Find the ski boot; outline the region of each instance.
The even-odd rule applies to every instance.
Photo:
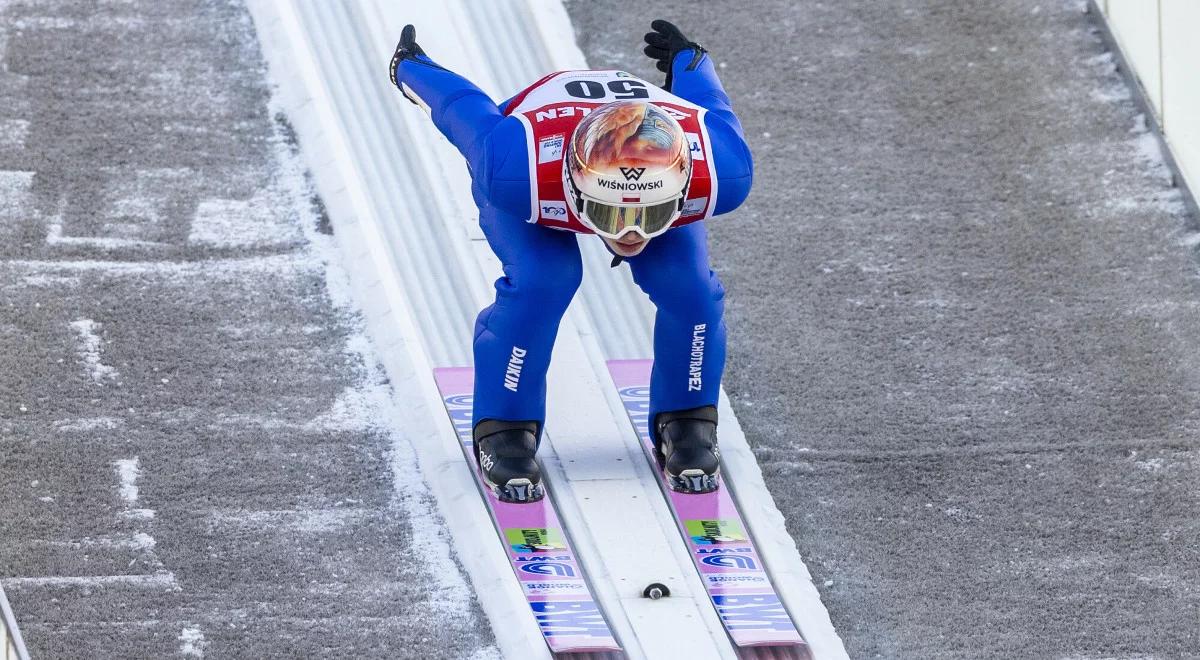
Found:
[[[716,434],[717,411],[714,405],[691,409],[659,413],[655,419],[655,448],[659,463],[672,490],[689,493],[705,493],[717,490],[719,483],[719,453]]]
[[[514,422],[488,419],[480,422],[473,428],[473,441],[476,458],[486,485],[504,502],[523,503],[540,500],[544,495],[539,464],[533,459],[537,448],[537,436],[538,426],[536,422]]]

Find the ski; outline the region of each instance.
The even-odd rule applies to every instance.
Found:
[[[646,456],[649,460],[708,594],[731,640],[741,650],[740,657],[807,657],[807,646],[774,588],[736,504],[724,484],[726,476],[722,475],[722,487],[708,493],[681,493],[670,489],[656,458],[650,433],[649,404],[651,360],[609,360],[607,365],[630,420],[637,432]]]
[[[473,369],[469,368],[436,368],[434,375],[446,409],[487,506],[500,540],[504,544],[513,569],[548,646],[556,655],[621,651],[593,594],[561,523],[548,488],[545,497],[535,502],[511,503],[502,501],[484,482],[475,460],[472,438]]]

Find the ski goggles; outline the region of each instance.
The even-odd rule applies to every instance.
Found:
[[[681,207],[680,199],[647,206],[616,206],[585,199],[583,201],[582,211],[578,213],[581,220],[598,234],[613,239],[618,239],[629,233],[637,233],[648,239],[664,233],[680,215]]]
[[[636,233],[647,239],[655,237],[670,229],[675,220],[682,214],[683,204],[686,197],[686,190],[676,197],[666,201],[645,205],[615,205],[592,198],[582,193],[576,186],[569,173],[563,172],[568,192],[576,214],[584,225],[603,237],[616,240],[629,233]]]

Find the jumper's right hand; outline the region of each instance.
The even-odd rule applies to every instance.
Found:
[[[418,56],[426,56],[422,48],[416,43],[415,28],[411,23],[403,28],[401,37],[389,66],[389,73],[392,83],[412,102],[416,105],[417,101],[408,95],[397,78],[397,69],[401,62],[407,59],[414,59]]]

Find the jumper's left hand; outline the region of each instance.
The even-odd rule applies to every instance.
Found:
[[[672,76],[671,64],[675,55],[681,51],[690,49],[702,53],[706,50],[699,44],[688,39],[678,27],[668,21],[658,18],[651,23],[652,32],[645,34],[644,39],[647,45],[642,51],[650,58],[656,60],[656,67],[667,75],[665,88],[670,89]]]

